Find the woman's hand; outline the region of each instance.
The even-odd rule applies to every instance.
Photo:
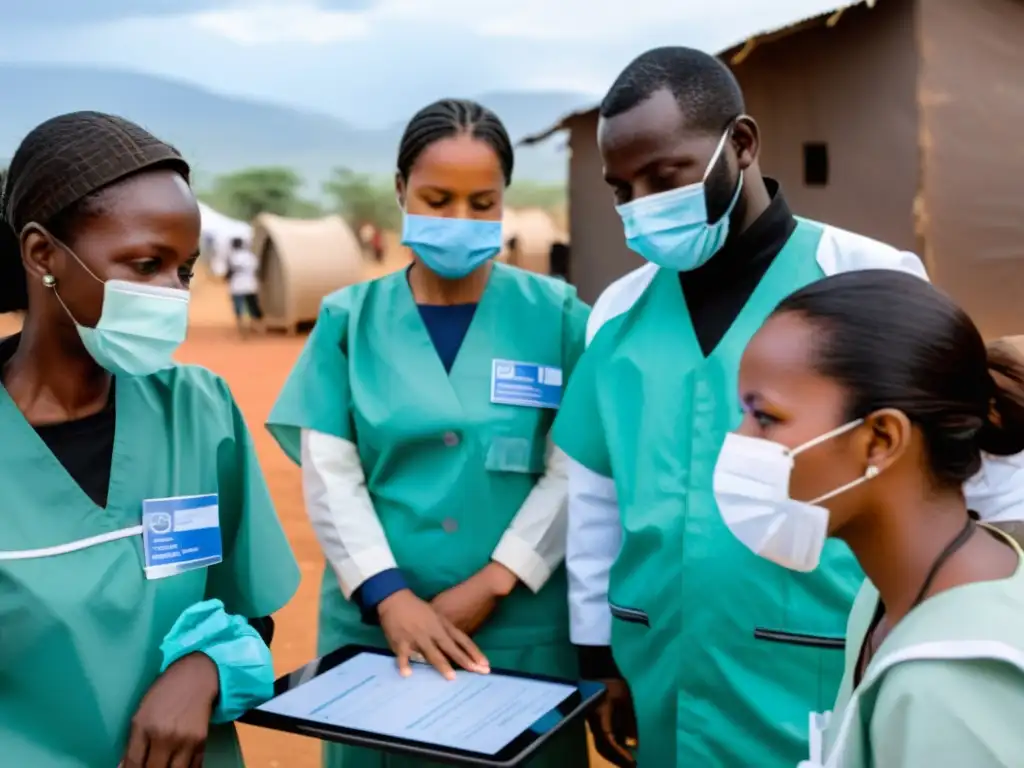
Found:
[[[217,667],[209,657],[201,653],[193,653],[180,659],[169,667],[153,684],[143,699],[132,721],[128,745],[120,768],[201,768],[210,720],[220,687]]]
[[[431,602],[434,609],[459,629],[469,635],[473,634],[483,625],[493,612],[501,599],[507,596],[515,586],[519,579],[505,566],[492,562],[465,581],[437,595]]]
[[[452,680],[455,676],[451,661],[467,670],[480,673],[489,673],[489,664],[485,656],[467,635],[442,616],[430,605],[406,589],[392,594],[378,605],[378,614],[382,628],[397,659],[400,673],[408,677],[412,672],[410,660],[415,654],[419,654],[447,679]]]

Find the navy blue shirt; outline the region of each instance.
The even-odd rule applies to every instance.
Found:
[[[419,312],[440,360],[446,371],[450,372],[476,311],[477,304],[459,304],[455,305],[418,305]],[[384,599],[408,586],[400,570],[396,568],[381,572],[365,581],[353,594],[353,600],[360,609],[366,622],[377,623],[376,608]]]
[[[418,305],[419,312],[437,353],[445,369],[449,374],[476,311],[477,304],[458,304],[449,306],[437,305]]]

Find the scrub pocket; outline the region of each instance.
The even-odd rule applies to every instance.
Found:
[[[754,632],[754,639],[791,645],[828,650],[845,650],[845,637],[839,637],[792,632],[765,628],[756,628]]]
[[[638,609],[623,607],[615,604],[609,603],[610,611],[613,618],[626,622],[635,624],[639,624],[649,628],[650,626],[649,616],[646,612]]]
[[[533,474],[543,474],[545,467],[546,440],[533,437],[519,436],[512,434],[496,434],[491,437],[486,456],[485,466],[488,471]]]
[[[801,690],[816,697],[812,708],[817,711],[825,711],[832,708],[843,675],[845,664],[845,638],[841,637],[759,627],[754,630],[755,642],[764,652],[765,663],[770,663],[780,678],[791,681],[794,690]]]
[[[652,647],[651,625],[649,615],[646,611],[609,602],[612,619],[612,644],[615,660],[621,671],[631,686],[644,679],[654,667],[650,662]]]

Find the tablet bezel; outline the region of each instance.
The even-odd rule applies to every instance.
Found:
[[[525,731],[517,736],[496,753],[490,755],[336,726],[254,708],[240,718],[240,723],[293,733],[323,740],[370,748],[378,751],[415,756],[454,765],[483,766],[490,768],[513,768],[520,765],[554,735],[595,706],[605,694],[605,687],[599,683],[588,681],[568,681],[548,676],[531,674],[495,668],[492,674],[556,683],[571,686],[576,690],[536,723],[555,712],[560,716],[558,724],[543,732]],[[368,653],[394,658],[392,652],[368,646],[348,645],[310,662],[297,670],[278,679],[274,685],[274,698],[291,691],[362,653]]]

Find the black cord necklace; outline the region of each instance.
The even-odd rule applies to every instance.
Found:
[[[923,601],[942,566],[959,550],[967,543],[977,528],[976,522],[972,517],[968,517],[966,524],[954,539],[939,553],[928,572],[920,589],[911,606],[911,610],[916,607]],[[874,616],[863,641],[855,670],[854,681],[855,687],[860,685],[861,680],[870,660],[870,656],[877,650],[873,641],[873,636],[885,614],[885,605],[879,600]]]

